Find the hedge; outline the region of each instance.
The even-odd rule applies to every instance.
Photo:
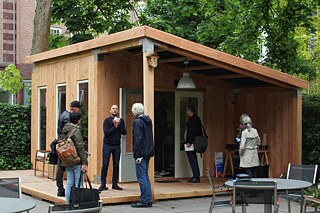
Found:
[[[319,156],[320,158],[320,95],[304,95],[302,105],[302,160],[303,164],[316,164],[320,165]]]
[[[0,170],[6,170],[31,169],[30,155],[31,147],[31,139],[30,135],[31,131],[31,112],[30,107],[0,103],[0,166]]]

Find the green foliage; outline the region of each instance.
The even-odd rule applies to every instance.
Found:
[[[280,70],[291,74],[300,72],[311,69],[305,59],[298,56],[297,52],[298,44],[294,37],[296,27],[304,27],[311,29],[317,2],[316,0],[306,0],[294,1],[284,0],[280,1],[276,0],[252,0],[248,1],[238,0],[220,0],[216,1],[206,0],[147,0],[145,6],[141,8],[139,14],[141,23],[147,25],[220,50],[249,60],[257,62],[260,57],[260,45],[262,44],[267,47],[266,55],[260,63]]]
[[[320,112],[320,95],[313,94],[315,95],[304,95],[302,105],[302,119],[303,117],[302,124],[302,162],[305,164],[320,164],[320,158],[319,160],[320,152],[320,122],[319,118]]]
[[[0,87],[1,87],[6,91],[8,91],[14,94],[16,94],[23,86],[21,79],[20,71],[17,69],[15,65],[11,64],[7,66],[4,71],[0,71]]]
[[[50,37],[50,43],[49,50],[55,49],[58,48],[69,45],[70,43],[68,39],[65,35],[61,35],[51,34]]]
[[[91,0],[54,0],[51,7],[52,17],[52,23],[63,23],[68,29],[68,33],[73,35],[70,39],[71,44],[91,39],[105,33],[109,34],[120,31],[132,28],[135,24],[130,22],[130,11],[134,10],[134,6],[137,0],[130,1],[116,0],[111,1]]]
[[[0,162],[0,170],[9,170],[28,169],[31,167],[30,156],[31,145],[30,141],[31,139],[30,135],[31,129],[31,118],[30,107],[27,107],[19,105],[15,105],[5,104],[0,103]]]

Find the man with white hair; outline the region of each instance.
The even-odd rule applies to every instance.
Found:
[[[140,103],[135,103],[132,107],[132,112],[135,117],[133,124],[133,156],[135,160],[136,174],[139,183],[140,189],[140,201],[131,205],[133,207],[143,208],[152,207],[152,194],[150,180],[148,174],[149,161],[152,156],[154,156],[154,148],[152,128],[152,122],[149,116],[144,114],[144,106]]]

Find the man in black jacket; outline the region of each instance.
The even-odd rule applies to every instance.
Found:
[[[195,114],[195,110],[194,106],[190,105],[186,107],[186,114],[189,119],[187,123],[187,132],[186,139],[187,147],[190,147],[194,142],[196,136],[203,136],[202,129],[202,124],[200,119],[198,115]],[[188,183],[199,183],[200,181],[200,173],[196,152],[194,151],[186,151],[188,159],[193,175],[193,176],[189,181],[188,179]]]
[[[119,165],[121,149],[120,142],[121,144],[121,135],[126,135],[126,131],[125,124],[123,119],[118,117],[119,110],[117,105],[113,105],[110,110],[111,116],[105,119],[103,125],[104,136],[103,151],[103,163],[101,171],[101,184],[98,190],[101,191],[109,189],[106,185],[107,172],[108,170],[110,156],[112,153],[113,167],[112,189],[119,190],[124,190],[118,186],[119,172]]]
[[[58,140],[62,138],[61,137],[63,133],[62,131],[65,124],[70,123],[70,113],[75,113],[80,111],[81,104],[80,103],[80,102],[75,100],[70,103],[70,111],[66,110],[62,113],[60,115],[58,121],[58,126],[57,130],[58,136]],[[65,190],[63,184],[63,178],[65,170],[65,166],[58,166],[58,169],[56,179],[56,184],[58,188],[57,196],[62,197],[66,196],[65,195]]]

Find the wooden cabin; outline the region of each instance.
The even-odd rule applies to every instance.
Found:
[[[271,176],[277,177],[286,169],[289,162],[301,163],[302,144],[302,97],[301,90],[309,88],[307,82],[284,73],[263,66],[146,26],[143,26],[124,31],[27,57],[27,62],[33,63],[32,84],[32,114],[31,157],[32,163],[37,149],[50,149],[50,143],[57,135],[57,119],[60,113],[69,107],[69,103],[74,100],[81,100],[88,115],[88,144],[89,160],[88,175],[94,182],[99,183],[102,162],[103,120],[110,115],[110,107],[114,104],[119,105],[120,116],[125,119],[128,134],[122,138],[122,149],[120,167],[120,182],[136,181],[132,151],[132,123],[134,118],[131,112],[131,105],[136,102],[144,102],[145,111],[154,121],[155,142],[163,148],[163,153],[156,151],[156,157],[151,159],[150,168],[151,183],[154,181],[154,173],[158,164],[167,170],[172,178],[191,177],[191,172],[183,146],[186,122],[185,109],[186,104],[193,104],[202,120],[209,138],[208,148],[203,157],[198,157],[202,175],[205,176],[205,170],[210,169],[213,175],[215,171],[214,152],[222,152],[226,157],[226,144],[234,144],[236,131],[239,125],[239,118],[242,113],[248,113],[261,137],[268,146],[268,162]],[[195,83],[196,89],[177,89],[177,83],[184,72],[188,72]],[[113,167],[109,166],[109,175]],[[107,179],[111,181],[110,174]]]

